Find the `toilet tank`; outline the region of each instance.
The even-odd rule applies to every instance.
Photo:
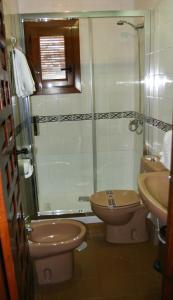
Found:
[[[157,172],[168,171],[168,170],[160,161],[159,157],[156,156],[146,155],[141,158],[140,171],[141,173],[148,172]]]

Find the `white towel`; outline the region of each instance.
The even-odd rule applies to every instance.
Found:
[[[31,95],[32,95],[35,90],[35,84],[25,56],[22,51],[21,51],[16,48],[12,51],[13,69],[14,75],[14,79],[17,97],[25,97]]]
[[[160,161],[163,163],[166,168],[170,170],[171,166],[171,155],[172,139],[172,130],[168,131],[167,131],[164,136],[162,147],[161,157]]]

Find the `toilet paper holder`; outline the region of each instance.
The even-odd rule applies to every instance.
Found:
[[[18,165],[19,171],[19,175],[25,177],[23,178],[28,178],[32,176],[34,169],[32,164],[32,160],[28,158],[22,158],[24,159],[20,158],[22,159],[18,159]]]
[[[27,148],[23,148],[19,149],[16,149],[16,154],[18,155],[25,154],[29,154],[29,149]]]

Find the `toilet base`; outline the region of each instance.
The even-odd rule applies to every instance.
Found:
[[[42,259],[35,259],[34,262],[35,267],[36,271],[38,284],[54,284],[62,282],[68,280],[72,278],[73,270],[73,253],[71,250],[70,252],[62,253],[55,256],[40,258]]]
[[[147,241],[149,238],[149,236],[146,224],[146,217],[148,213],[148,210],[143,206],[142,206],[135,212],[133,216],[129,222],[123,225],[112,225],[106,224],[106,236],[105,238],[107,242],[114,243],[138,243]]]

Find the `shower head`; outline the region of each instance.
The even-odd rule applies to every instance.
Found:
[[[131,23],[124,20],[119,20],[117,23],[117,25],[122,25],[127,24],[134,28],[136,30],[144,28],[144,24],[143,23],[135,25]]]

